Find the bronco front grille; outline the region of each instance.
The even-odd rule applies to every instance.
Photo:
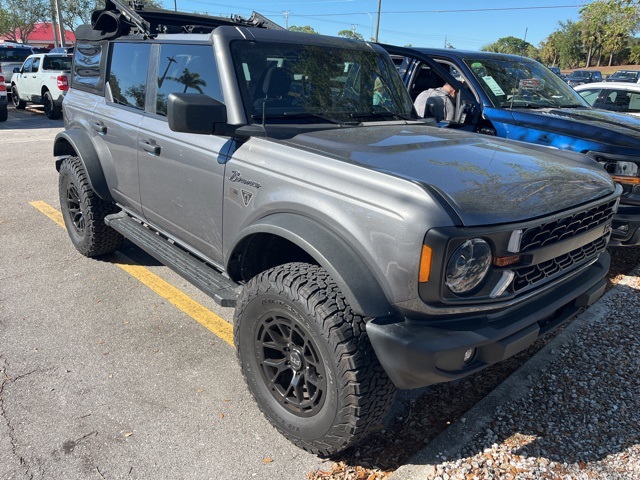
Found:
[[[608,234],[599,239],[565,254],[539,264],[515,270],[515,276],[511,288],[513,293],[517,293],[533,285],[562,273],[583,262],[594,257],[603,251],[606,246]]]
[[[522,236],[520,248],[520,253],[539,248],[549,246],[588,231],[600,225],[607,223],[614,216],[617,199],[590,208],[572,215],[524,230]]]

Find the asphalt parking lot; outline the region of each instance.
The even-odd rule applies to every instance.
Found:
[[[64,229],[56,222],[59,206],[52,147],[55,134],[63,128],[63,120],[49,121],[39,108],[16,111],[11,107],[8,121],[0,125],[0,166],[0,237],[2,253],[0,257],[0,479],[248,479],[253,478],[302,479],[326,463],[292,445],[274,430],[258,410],[244,385],[232,346],[224,334],[230,329],[231,309],[222,309],[192,286],[131,246],[116,256],[99,261],[82,257],[73,247]]]
[[[469,413],[462,424],[446,409],[437,405],[457,403],[472,390],[489,382],[490,371],[457,385],[448,384],[401,394],[391,420],[400,420],[398,429],[380,432],[365,447],[350,454],[350,465],[323,460],[291,445],[263,418],[244,385],[230,338],[232,311],[218,306],[204,294],[133,246],[127,245],[117,254],[98,261],[85,258],[73,248],[61,223],[52,147],[55,134],[63,128],[63,120],[49,121],[38,107],[17,112],[11,107],[7,123],[1,123],[0,176],[0,322],[0,479],[231,479],[377,479],[389,477],[383,472],[357,468],[371,461],[367,453],[379,448],[378,458],[398,456],[391,478],[423,480],[462,471],[457,463],[442,469],[454,448],[424,436],[432,424],[455,424],[439,439],[453,436],[457,453],[464,447],[463,437],[471,438],[474,423],[482,434],[495,418],[493,407],[483,414]],[[531,373],[522,373],[521,384],[528,388],[546,364],[546,353]],[[408,460],[397,452],[416,451],[426,444],[428,449]],[[629,311],[638,312],[637,296],[626,295]],[[418,410],[418,396],[435,405],[428,410]],[[399,436],[403,428],[419,432],[414,436]],[[470,474],[480,460],[470,457]],[[486,453],[474,446],[471,451],[481,457]],[[506,382],[501,391],[514,389]],[[620,447],[615,453],[626,454]]]

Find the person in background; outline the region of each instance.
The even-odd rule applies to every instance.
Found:
[[[389,110],[391,106],[391,102],[386,93],[386,89],[379,77],[374,81],[374,86],[373,105],[383,107]]]
[[[455,109],[454,101],[456,93],[455,89],[450,84],[446,84],[441,87],[428,89],[420,93],[416,98],[414,102],[414,106],[417,112],[420,117],[433,117],[439,122],[443,120],[450,121],[454,119]]]

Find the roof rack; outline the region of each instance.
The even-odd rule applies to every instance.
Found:
[[[149,7],[145,7],[143,3],[134,0],[127,3],[121,0],[105,0],[105,8],[92,12],[91,25],[81,25],[75,35],[82,40],[106,40],[126,35],[137,34],[149,39],[160,33],[208,33],[220,26],[226,25],[233,26],[244,26],[282,30],[285,29],[260,14],[254,11],[249,19],[235,14],[229,18],[187,13]]]

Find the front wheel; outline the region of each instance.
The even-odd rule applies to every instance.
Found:
[[[20,99],[17,87],[14,84],[11,91],[13,104],[16,109],[24,109],[26,106],[26,102]]]
[[[63,218],[71,241],[79,252],[88,257],[94,257],[111,253],[120,247],[123,241],[122,235],[106,225],[104,220],[107,215],[118,212],[118,208],[114,203],[103,200],[95,193],[90,184],[84,167],[80,159],[76,157],[69,157],[63,161],[59,171],[59,196]]]
[[[331,455],[351,446],[361,440],[380,424],[395,399],[395,388],[379,363],[367,336],[363,318],[354,314],[341,292],[325,270],[318,266],[301,263],[290,263],[265,271],[247,283],[239,299],[234,321],[234,336],[242,372],[258,405],[268,419],[282,434],[299,447],[316,454]]]
[[[45,115],[50,119],[53,120],[59,119],[61,115],[61,108],[55,105],[54,101],[50,92],[46,91],[43,97],[43,103]]]

